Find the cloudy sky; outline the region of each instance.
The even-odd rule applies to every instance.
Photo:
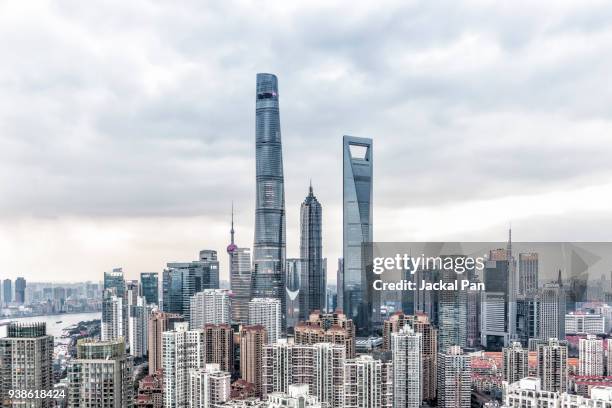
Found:
[[[612,240],[612,4],[608,1],[493,2],[473,1],[302,2],[194,1],[0,1],[0,278],[22,276],[31,281],[101,279],[103,271],[122,265],[130,278],[142,271],[161,271],[167,261],[194,260],[202,247],[219,250],[223,277],[227,275],[230,203],[235,201],[238,245],[252,247],[254,214],[254,141],[255,73],[274,72],[279,78],[286,193],[288,256],[297,256],[299,206],[311,181],[324,209],[324,250],[332,280],[342,243],[341,137],[345,134],[374,138],[374,236],[379,241],[422,240],[503,240],[511,221],[515,240]]]

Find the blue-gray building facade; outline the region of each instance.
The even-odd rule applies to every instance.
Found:
[[[369,282],[371,273],[367,271],[363,250],[363,244],[371,243],[373,239],[372,219],[373,175],[373,162],[372,139],[349,136],[343,136],[343,256],[342,289],[343,310],[347,317],[353,319],[360,334],[368,334],[380,318],[380,307],[377,303]]]
[[[255,230],[253,254],[252,297],[275,298],[281,300],[281,310],[286,314],[285,271],[286,249],[286,231],[284,185],[279,105],[278,82],[276,75],[265,73],[258,73],[256,80],[256,201]]]

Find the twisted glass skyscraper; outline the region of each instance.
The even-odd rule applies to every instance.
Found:
[[[275,75],[261,72],[257,75],[256,94],[256,206],[252,285],[252,297],[260,297],[275,298],[281,300],[281,309],[284,316],[286,308],[284,279],[286,240],[284,186],[278,92],[278,81]]]

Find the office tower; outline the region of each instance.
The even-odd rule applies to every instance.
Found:
[[[53,358],[53,336],[46,335],[46,325],[42,323],[21,323],[9,322],[7,329],[7,336],[0,339],[0,401],[4,402],[3,406],[19,406],[37,408],[44,408],[53,406],[51,399],[30,399],[8,394],[10,390],[53,390],[52,366]]]
[[[133,407],[134,399],[133,376],[133,357],[126,354],[125,349],[125,341],[120,338],[115,340],[98,342],[88,339],[80,339],[77,344],[77,358],[69,362],[67,372],[69,387],[68,398],[70,407],[123,408]]]
[[[11,303],[13,299],[12,294],[12,281],[9,279],[4,279],[3,284],[3,303],[7,305]]]
[[[166,312],[182,314],[188,322],[190,318],[190,302],[193,295],[206,289],[219,289],[219,264],[216,251],[210,250],[202,250],[198,261],[186,262],[175,262],[167,264],[167,268],[163,271],[162,294],[162,310]]]
[[[564,288],[557,283],[551,282],[545,284],[540,291],[538,299],[540,310],[540,317],[538,326],[540,331],[539,338],[545,340],[552,338],[565,339],[565,315],[566,301]],[[544,382],[542,387],[547,387]]]
[[[24,304],[25,302],[26,280],[22,277],[18,277],[15,281],[15,297],[14,299],[16,304]]]
[[[279,109],[278,80],[274,74],[261,73],[257,75],[256,96],[256,198],[255,235],[253,253],[252,298],[274,298],[280,300],[282,313],[286,311],[285,296],[285,279],[286,236],[285,205],[281,135]]]
[[[537,374],[541,381],[542,389],[547,391],[566,392],[568,385],[568,367],[567,363],[568,351],[568,347],[562,344],[555,338],[550,338],[546,344],[539,344],[537,350]]]
[[[135,400],[135,407],[144,408],[163,408],[163,374],[161,370],[159,370],[154,373],[146,376],[139,381],[138,391]]]
[[[456,346],[452,346],[445,352],[438,353],[438,383],[437,387],[438,397],[438,407],[443,408],[469,408],[471,399],[471,373],[472,373],[470,356],[463,353],[460,347]]]
[[[421,354],[423,341],[422,334],[416,332],[409,326],[405,326],[397,332],[391,334],[391,347],[393,366],[393,404],[394,408],[420,408],[422,400],[422,375],[423,375]]]
[[[470,348],[477,348],[480,346],[481,316],[480,317],[481,309],[482,292],[479,290],[467,290],[467,318],[466,341],[466,346]]]
[[[126,304],[129,306],[137,304],[137,299],[141,291],[140,284],[138,280],[128,280],[125,282],[126,286]]]
[[[286,299],[286,309],[285,313],[286,327],[295,327],[304,314],[303,310],[306,308],[306,296],[308,289],[306,285],[307,281],[307,264],[306,260],[298,258],[287,258],[285,267]]]
[[[294,334],[295,343],[300,344],[313,344],[325,342],[335,344],[344,345],[346,350],[346,358],[355,358],[355,328],[351,319],[348,319],[346,315],[340,312],[328,313],[314,312],[309,315],[309,320],[300,323],[295,327]]]
[[[230,400],[230,374],[220,369],[219,364],[206,364],[204,368],[196,369],[192,369],[189,374],[189,408],[214,408],[218,407],[220,403]]]
[[[528,366],[528,350],[523,348],[520,342],[512,342],[509,346],[503,349],[503,366],[504,380],[509,383],[513,383],[529,375]]]
[[[372,323],[378,322],[379,316],[379,307],[367,278],[368,274],[364,271],[365,261],[362,257],[362,244],[373,242],[372,206],[373,186],[372,180],[373,164],[372,139],[343,136],[343,259],[342,288],[343,310],[356,324],[359,332],[366,334],[370,332]]]
[[[312,345],[303,345],[288,343],[285,339],[281,339],[277,343],[264,346],[262,368],[263,392],[264,396],[274,392],[287,392],[289,386],[295,384],[308,384],[311,395],[316,396],[321,403],[327,403],[330,408],[338,408],[342,407],[344,387],[344,374],[345,352],[344,346],[327,343],[320,343]]]
[[[584,376],[604,376],[604,357],[603,340],[593,335],[587,335],[588,337],[579,339],[579,375]]]
[[[123,273],[122,268],[115,268],[110,272],[104,272],[104,290],[115,288],[115,295],[122,298],[126,297],[126,286]]]
[[[508,249],[496,249],[490,251],[488,259],[485,262],[485,267],[483,273],[483,279],[486,289],[481,302],[481,344],[488,350],[497,351],[501,351],[504,346],[508,344],[509,334],[509,329],[508,325],[509,319],[510,291],[510,263],[508,253]]]
[[[453,291],[448,290],[438,292],[438,351],[445,352],[452,346],[466,347],[467,343],[467,292],[463,290],[459,290]],[[444,283],[454,283],[457,278],[456,272],[452,269],[441,268],[439,278]]]
[[[189,405],[189,376],[190,370],[204,367],[205,361],[205,347],[202,330],[189,330],[187,321],[186,322],[175,323],[174,330],[162,332],[162,364],[164,380],[164,407],[169,408],[184,407]]]
[[[159,305],[159,281],[157,272],[144,272],[140,274],[140,280],[141,294],[145,299],[147,304],[152,304]]]
[[[149,374],[152,375],[162,368],[162,333],[166,331],[173,330],[175,323],[183,321],[183,319],[180,315],[157,311],[151,313],[148,320],[148,342],[147,340],[148,350]]]
[[[565,315],[565,334],[606,334],[607,332],[605,326],[605,317],[601,315],[581,312],[571,312]]]
[[[205,324],[202,329],[203,333],[203,339],[205,346],[205,363],[210,363],[219,365],[220,369],[231,373],[234,369],[234,347],[233,330],[229,324]]]
[[[230,287],[233,295],[231,304],[232,308],[232,320],[237,324],[248,324],[248,303],[251,298],[251,253],[249,248],[240,248],[235,243],[234,217],[232,204],[232,209],[231,228],[230,232],[231,236],[231,241],[227,248],[227,252],[229,256],[230,282]]]
[[[229,290],[219,289],[207,289],[193,295],[190,301],[190,329],[202,328],[205,324],[231,324],[230,295]]]
[[[309,194],[301,205],[300,212],[300,258],[304,260],[306,264],[304,279],[301,286],[303,290],[300,296],[301,314],[300,319],[305,320],[313,310],[323,311],[325,307],[326,279],[326,270],[323,259],[322,252],[322,209],[321,205],[313,193],[312,183],[309,188]]]
[[[309,394],[308,385],[290,385],[286,393],[284,392],[275,392],[268,395],[267,400],[267,408],[322,408],[322,405],[317,398]]]
[[[281,303],[278,299],[268,298],[254,298],[249,303],[249,325],[260,325],[266,328],[268,343],[274,343],[281,337],[281,322],[282,316],[281,311],[282,307]]]
[[[363,355],[353,359],[347,360],[345,364],[344,379],[344,408],[377,408],[381,407],[389,408],[393,407],[393,375],[392,364],[373,359],[370,355]]]
[[[531,295],[522,295],[517,297],[517,326],[516,331],[517,337],[516,339],[520,341],[523,347],[527,347],[530,339],[534,339],[539,337],[539,330],[538,326],[539,322],[539,302],[537,296]]]
[[[518,263],[519,281],[519,293],[522,295],[536,294],[538,290],[538,272],[539,266],[538,257],[538,253],[532,252],[528,253],[519,253]]]
[[[263,393],[262,368],[263,358],[263,346],[268,343],[267,338],[266,329],[260,325],[255,326],[242,326],[240,330],[240,375],[242,379],[254,385],[256,396],[261,397]]]
[[[136,304],[129,306],[129,311],[128,334],[130,349],[130,354],[137,358],[141,358],[147,355],[148,345],[148,323],[150,311],[149,307],[147,305],[145,298],[141,296],[137,296],[136,300]]]
[[[102,304],[101,335],[101,341],[109,341],[121,338],[125,341],[128,338],[127,333],[128,329],[125,323],[127,322],[126,314],[127,310],[124,297],[120,297],[115,294],[115,288],[104,289]]]

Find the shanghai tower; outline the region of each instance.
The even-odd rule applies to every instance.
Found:
[[[253,259],[252,298],[275,298],[280,300],[284,327],[286,308],[285,279],[286,237],[283,168],[278,93],[278,81],[276,75],[265,73],[258,73],[256,84],[256,201],[255,230]]]

